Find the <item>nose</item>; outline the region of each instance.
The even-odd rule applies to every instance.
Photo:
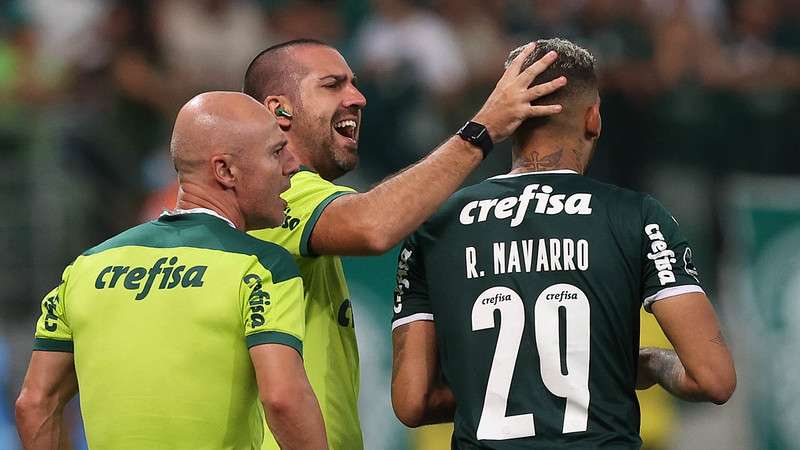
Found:
[[[283,150],[284,159],[282,167],[282,175],[288,177],[299,171],[299,161],[292,151],[288,147]]]
[[[351,84],[348,90],[348,94],[344,102],[343,106],[347,108],[352,107],[356,107],[360,109],[365,107],[367,102],[363,94],[359,91],[357,87]]]

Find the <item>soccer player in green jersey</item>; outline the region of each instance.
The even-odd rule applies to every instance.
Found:
[[[536,50],[525,58],[523,69],[552,50],[560,57],[536,79],[536,83],[566,75],[570,84],[542,101],[562,103],[564,110],[557,116],[527,121],[514,133],[513,170],[459,191],[403,245],[399,259],[394,311],[392,400],[397,416],[409,426],[454,420],[453,449],[639,449],[639,409],[634,390],[658,383],[681,399],[725,403],[735,388],[735,370],[712,307],[699,282],[690,247],[672,216],[654,198],[582,177],[601,131],[595,60],[586,50],[559,38],[537,42]],[[654,315],[677,352],[639,348],[639,311],[642,306]]]
[[[34,351],[16,407],[18,429],[25,449],[54,449],[67,440],[61,417],[64,405],[79,390],[88,446],[100,449],[258,449],[264,438],[264,410],[270,430],[284,449],[327,449],[322,415],[304,371],[302,360],[305,320],[302,281],[292,257],[280,246],[247,236],[243,231],[282,224],[285,204],[278,195],[289,187],[289,176],[299,168],[296,160],[286,148],[286,139],[265,107],[242,93],[218,92],[198,95],[180,110],[174,127],[171,150],[180,185],[176,211],[126,231],[83,253],[64,272],[61,284],[45,297],[35,334]]]
[[[361,112],[367,101],[355,86],[355,76],[345,60],[334,48],[315,40],[296,40],[273,46],[254,58],[245,75],[244,92],[266,105],[274,114],[289,140],[289,147],[300,160],[303,169],[292,178],[292,186],[282,197],[288,201],[287,216],[282,227],[253,232],[254,236],[281,244],[296,258],[306,289],[306,332],[304,361],[311,384],[320,402],[331,449],[360,450],[363,446],[357,408],[359,379],[358,355],[352,309],[339,255],[371,255],[388,251],[422,223],[457,188],[491,148],[492,143],[504,140],[524,119],[556,113],[561,109],[558,105],[531,105],[531,101],[555,90],[567,82],[561,78],[536,86],[530,82],[556,55],[550,55],[521,73],[517,64],[508,69],[473,121],[484,130],[482,142],[468,142],[471,135],[453,136],[422,161],[364,193],[354,193],[352,189],[337,185],[332,181],[356,167]],[[276,448],[275,444],[267,442],[266,448]]]

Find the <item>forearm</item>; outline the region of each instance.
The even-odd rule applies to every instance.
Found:
[[[456,405],[455,398],[450,388],[444,381],[439,367],[437,347],[435,341],[435,330],[432,322],[420,321],[397,327],[393,332],[392,404],[396,415],[406,426],[413,427],[438,423],[452,422]]]
[[[454,135],[424,159],[380,183],[368,192],[338,198],[338,212],[329,207],[336,217],[324,217],[320,220],[331,220],[337,227],[318,226],[312,235],[312,248],[319,254],[353,255],[378,254],[386,252],[421,225],[451,194],[459,188],[466,178],[481,162],[482,154],[479,148]],[[336,233],[336,237],[327,237],[324,229]]]
[[[438,208],[453,192],[459,188],[466,178],[482,162],[482,154],[479,148],[454,135],[443,143],[433,152],[421,161],[383,182],[368,192],[364,194],[364,201],[370,205],[381,220],[384,235],[391,236],[389,247],[395,245],[421,225],[424,220],[435,212]]]
[[[639,355],[639,363],[637,379],[637,388],[645,388],[655,383],[660,385],[666,390],[677,397],[687,401],[697,402],[710,400],[708,396],[704,393],[699,384],[688,375],[677,354],[671,350],[656,348],[641,348]]]
[[[63,424],[63,409],[78,390],[78,383],[72,353],[33,351],[27,373],[20,394],[15,404],[15,416],[19,435],[25,449],[45,450],[56,449],[67,450],[71,448],[66,428]]]
[[[426,406],[420,421],[420,425],[426,425],[453,422],[456,405],[455,398],[449,386],[442,383],[433,388],[429,394],[426,402]]]
[[[324,422],[316,398],[309,388],[307,393],[303,393],[280,405],[263,401],[268,425],[278,443],[283,450],[308,449],[315,450],[328,448]]]
[[[67,450],[71,448],[66,430],[63,424],[63,407],[53,404],[44,404],[34,405],[21,403],[25,401],[23,397],[17,402],[16,413],[16,420],[19,436],[24,448],[28,450]]]

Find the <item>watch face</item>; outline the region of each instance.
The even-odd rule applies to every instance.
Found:
[[[493,143],[487,132],[486,127],[478,123],[469,121],[459,131],[457,134],[463,139],[480,148],[484,157],[493,149]]]
[[[485,131],[485,127],[479,124],[473,122],[469,122],[463,126],[459,133],[465,135],[463,136],[471,140],[478,140]]]

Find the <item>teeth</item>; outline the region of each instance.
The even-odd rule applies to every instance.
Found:
[[[335,124],[334,127],[337,128],[351,127],[355,128],[357,123],[353,120],[345,120]]]

